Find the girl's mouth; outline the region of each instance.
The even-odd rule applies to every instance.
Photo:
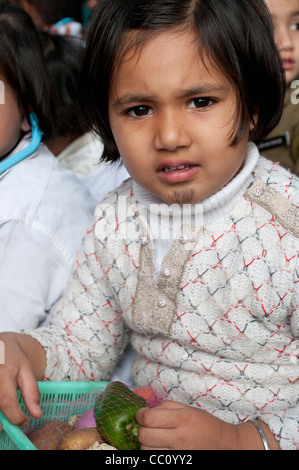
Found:
[[[174,171],[183,170],[187,170],[191,168],[191,166],[189,165],[179,165],[181,166],[173,167],[165,167],[163,170],[164,172],[169,173]]]
[[[189,164],[182,164],[175,166],[170,165],[161,167],[158,171],[158,174],[163,181],[169,183],[178,183],[187,181],[191,179],[198,170],[199,166],[187,163]]]
[[[288,58],[287,59],[283,59],[283,66],[286,71],[290,70],[292,69],[294,65],[294,61],[292,59]]]

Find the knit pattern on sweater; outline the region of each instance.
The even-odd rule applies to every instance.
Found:
[[[166,397],[207,411],[225,421],[236,424],[258,417],[268,424],[283,449],[299,449],[299,270],[298,255],[299,241],[296,235],[298,228],[298,179],[278,165],[261,158],[254,171],[255,189],[247,191],[235,206],[218,220],[204,227],[184,226],[163,261],[159,279],[155,281],[153,263],[153,244],[145,210],[134,197],[131,179],[111,194],[97,207],[95,221],[88,231],[78,252],[73,276],[63,298],[54,311],[50,326],[29,333],[41,342],[47,351],[46,380],[104,380],[109,378],[129,340],[139,355],[132,368],[136,386],[150,384]],[[271,203],[271,193],[275,200],[286,203],[289,213],[287,217],[283,208]],[[127,202],[125,211],[123,201]]]

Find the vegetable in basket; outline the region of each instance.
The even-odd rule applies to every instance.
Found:
[[[91,427],[92,428],[76,429],[71,431],[64,436],[60,443],[58,447],[59,450],[86,450],[97,443],[99,446],[102,442],[101,437],[95,428]]]
[[[88,410],[84,412],[81,416],[80,415],[78,421],[76,424],[75,429],[79,430],[80,429],[96,427],[96,425],[94,416],[94,412],[93,407]]]
[[[37,429],[31,432],[28,436],[29,439],[38,450],[56,450],[60,442],[67,433],[71,431],[72,427],[68,423],[56,420],[52,420],[45,423]]]
[[[104,441],[120,450],[136,450],[140,449],[140,444],[138,440],[138,429],[139,425],[136,420],[136,413],[139,408],[147,407],[147,403],[145,399],[139,396],[132,391],[123,383],[117,381],[109,383],[105,390],[97,397],[94,408],[94,413],[97,429]]]

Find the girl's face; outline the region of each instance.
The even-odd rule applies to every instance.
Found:
[[[275,38],[278,49],[279,48],[282,58],[286,76],[286,83],[289,84],[299,75],[299,0],[266,0],[266,3],[271,13],[275,30]]]
[[[15,94],[13,90],[5,80],[0,77],[0,85],[4,92],[2,95],[4,96],[4,103],[1,99],[0,106],[0,158],[4,157],[7,154],[17,145],[20,139],[22,130],[24,132],[31,130],[26,118],[22,117],[22,112],[20,108]]]
[[[235,91],[224,75],[207,61],[205,66],[200,57],[194,33],[190,32],[161,32],[147,43],[140,53],[134,54],[128,52],[114,76],[109,96],[109,116],[111,128],[123,162],[131,176],[138,184],[169,204],[179,204],[196,203],[215,193],[228,183],[242,168],[248,140],[249,129],[235,147],[229,146],[237,105],[237,99]]]

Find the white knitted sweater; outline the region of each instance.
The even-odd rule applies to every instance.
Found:
[[[53,313],[50,326],[29,332],[47,349],[46,380],[104,380],[109,378],[127,343],[131,342],[138,355],[132,371],[137,387],[149,383],[168,398],[201,408],[226,421],[235,424],[258,417],[268,424],[283,449],[299,449],[299,272],[298,253],[299,245],[298,196],[299,180],[283,168],[259,156],[255,145],[249,144],[244,168],[226,187],[202,203],[204,226],[185,222],[172,242],[159,243],[153,236],[143,192],[129,179],[97,206],[94,223],[88,231],[78,252],[73,276],[61,302]],[[165,209],[160,221],[162,226],[169,214]]]

